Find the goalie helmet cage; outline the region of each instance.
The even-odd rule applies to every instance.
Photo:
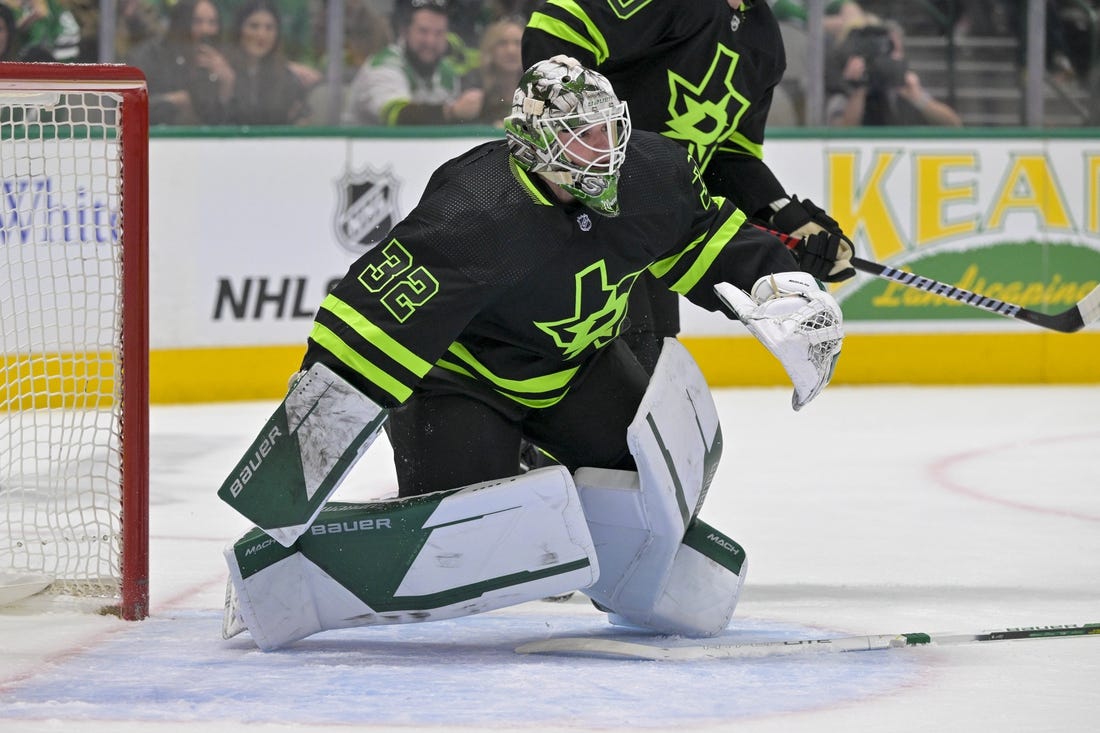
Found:
[[[143,73],[132,67],[108,64],[0,63],[0,360],[0,584],[29,585],[27,578],[49,582],[49,593],[90,598],[104,611],[135,621],[148,613],[148,95]]]

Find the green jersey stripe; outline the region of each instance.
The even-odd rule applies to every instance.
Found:
[[[648,269],[656,277],[662,277],[672,270],[682,257],[692,250],[699,246],[702,241],[708,237],[706,232],[690,243],[690,245],[676,254],[653,263]]]
[[[568,386],[579,367],[574,367],[561,371],[537,377],[521,380],[514,380],[496,375],[487,367],[477,360],[467,348],[456,342],[448,348],[448,352],[457,358],[483,378],[503,389],[510,391],[529,393],[538,393],[554,391]]]
[[[567,389],[579,367],[575,367],[545,375],[521,380],[509,379],[495,374],[483,364],[465,347],[456,342],[448,348],[448,352],[462,363],[466,369],[505,393],[524,395],[544,394]]]
[[[758,143],[751,140],[742,133],[735,131],[727,138],[728,142],[736,143],[739,147],[734,147],[723,145],[718,148],[719,152],[742,154],[746,152],[763,161],[763,143]]]
[[[549,0],[548,5],[557,6],[578,20],[586,29],[589,36],[585,37],[561,21],[539,12],[533,13],[527,27],[538,29],[589,51],[594,56],[597,66],[607,60],[610,55],[606,39],[591,18],[572,0]]]
[[[329,311],[364,339],[417,377],[423,378],[431,368],[432,364],[421,358],[390,336],[347,303],[330,294],[321,304],[321,309]]]
[[[747,217],[740,209],[736,209],[732,215],[713,233],[697,256],[695,261],[688,270],[670,289],[681,294],[685,294],[697,285],[723,249],[745,222]]]
[[[536,409],[541,409],[555,405],[568,394],[568,388],[564,389],[557,395],[539,399],[525,397],[496,388],[493,388],[495,392],[519,404]],[[480,382],[475,374],[460,365],[442,358],[437,363],[438,367]]]
[[[368,360],[347,344],[336,334],[321,323],[316,321],[309,337],[344,364],[401,402],[408,400],[413,390]]]
[[[514,175],[535,202],[545,206],[554,206],[553,202],[548,199],[530,178],[530,174],[519,166],[515,158],[510,156],[509,159],[509,167]]]

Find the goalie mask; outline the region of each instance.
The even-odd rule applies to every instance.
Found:
[[[585,68],[573,58],[560,55],[533,65],[525,72],[513,97],[512,113],[504,122],[510,152],[520,166],[558,185],[596,212],[608,216],[619,215],[617,183],[631,129],[626,103],[618,100],[609,81],[600,74]]]

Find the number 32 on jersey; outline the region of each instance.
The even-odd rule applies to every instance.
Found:
[[[391,240],[381,248],[382,260],[370,263],[358,276],[358,280],[369,292],[379,295],[379,300],[390,312],[398,322],[404,322],[421,306],[428,302],[439,291],[439,282],[424,266],[414,266],[412,255],[395,239]]]

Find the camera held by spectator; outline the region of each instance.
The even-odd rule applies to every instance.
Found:
[[[905,57],[899,53],[889,29],[882,25],[865,25],[851,30],[841,50],[841,56],[845,58],[860,57],[864,62],[864,73],[860,79],[847,81],[852,86],[866,86],[873,91],[883,91],[904,87],[908,63]]]
[[[960,126],[962,122],[957,113],[949,106],[935,99],[922,85],[919,75],[909,67],[904,51],[904,29],[895,21],[874,19],[855,26],[839,41],[830,71],[830,96],[826,104],[826,115],[829,126],[879,125],[929,125]]]

